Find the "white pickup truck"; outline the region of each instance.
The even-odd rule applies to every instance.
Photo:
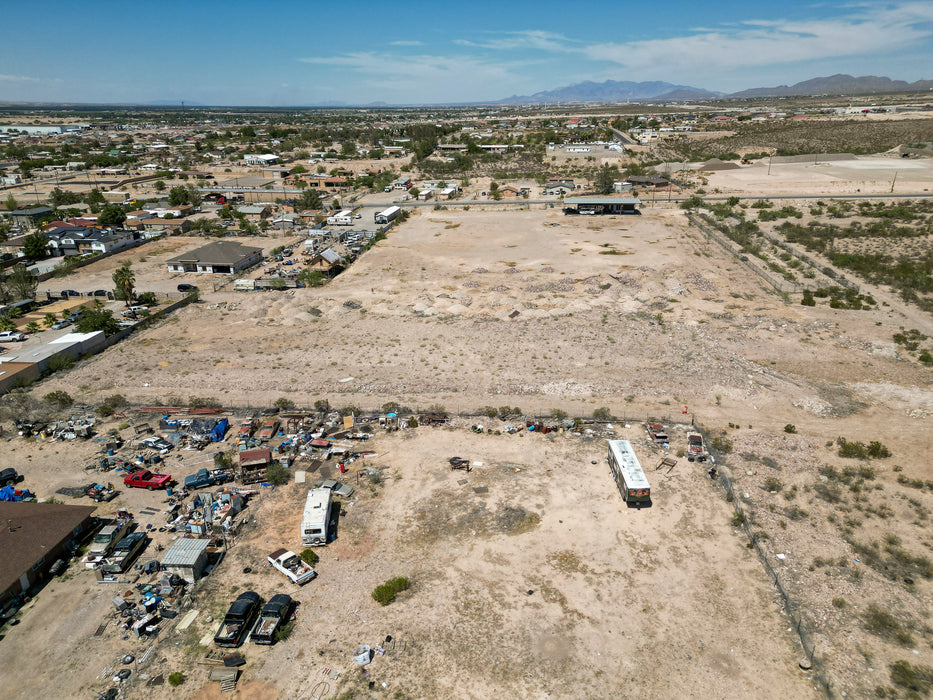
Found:
[[[271,565],[282,573],[291,581],[296,584],[302,584],[315,578],[316,576],[314,569],[293,552],[285,549],[279,549],[270,554],[267,559]]]

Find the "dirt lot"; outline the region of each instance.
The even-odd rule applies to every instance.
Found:
[[[275,293],[211,293],[166,321],[34,388],[36,397],[59,388],[92,405],[113,392],[144,404],[212,396],[229,405],[267,405],[284,396],[305,407],[320,398],[373,410],[388,401],[469,412],[485,404],[519,406],[525,413],[587,415],[603,405],[630,422],[650,414],[695,421],[733,450],[721,453],[756,537],[807,623],[833,690],[861,697],[891,685],[888,666],[899,659],[931,666],[929,525],[933,402],[930,373],[891,340],[908,318],[896,302],[865,312],[784,303],[673,210],[653,209],[638,217],[567,217],[554,210],[514,212],[420,211],[326,288]],[[733,508],[700,469],[683,461],[668,477],[651,475],[656,497],[653,509],[625,510],[606,472],[603,443],[567,437],[475,436],[465,431],[419,429],[414,438],[380,436],[374,466],[387,466],[382,483],[346,506],[338,541],[322,553],[321,577],[297,594],[304,604],[293,639],[265,653],[248,648],[249,676],[278,697],[315,697],[315,684],[324,679],[331,693],[360,686],[348,656],[358,643],[394,637],[409,645],[376,659],[370,679],[405,697],[602,697],[625,694],[635,681],[659,697],[807,697],[815,680],[795,667],[803,652],[744,533],[729,526]],[[291,534],[300,510],[298,487],[287,487],[254,506],[256,520],[197,604],[216,616],[234,592],[250,585],[267,595],[280,584],[273,576],[236,574]],[[0,644],[0,658],[23,667],[41,651],[73,669],[76,687],[89,690],[103,662],[84,670],[80,655],[66,651],[85,641],[94,623],[71,624],[72,645],[31,645],[49,618],[28,614],[8,636],[24,646]],[[195,631],[159,647],[164,671],[190,665],[192,644],[208,627],[200,618]],[[383,610],[367,597],[375,585],[394,575],[410,575],[414,588]],[[870,460],[839,457],[838,436],[887,445],[893,455]],[[106,609],[106,598],[78,576],[57,586]],[[168,252],[137,251],[141,279],[156,279]],[[467,477],[447,470],[443,460],[457,453],[485,463]],[[73,457],[32,457],[38,473],[64,473]],[[4,457],[22,463],[22,442],[0,444]],[[878,627],[872,604],[895,617]],[[337,680],[321,676],[324,667],[342,671]]]
[[[276,689],[269,697],[316,697],[322,680],[333,694],[384,682],[395,697],[605,697],[624,693],[633,681],[656,697],[812,696],[811,679],[794,667],[802,652],[781,617],[774,591],[759,573],[758,563],[729,524],[730,510],[700,467],[683,461],[668,476],[654,475],[654,506],[640,509],[625,508],[605,464],[605,439],[553,435],[475,435],[462,423],[452,428],[421,428],[410,434],[380,435],[371,447],[381,454],[364,465],[380,469],[381,478],[373,485],[359,462],[346,478],[359,491],[344,503],[336,542],[320,552],[319,578],[298,591],[261,563],[266,552],[281,545],[295,546],[304,489],[298,484],[265,493],[251,504],[251,521],[220,569],[195,596],[199,619],[184,633],[169,625],[154,656],[127,689],[127,697],[175,697],[166,689],[141,687],[144,678],[181,669],[190,675],[189,694],[206,680],[195,641],[213,629],[204,616],[218,617],[236,592],[252,587],[265,597],[287,590],[302,603],[293,637],[269,649],[244,646],[248,664],[242,683],[257,681]],[[92,572],[74,567],[70,578],[47,586],[0,647],[3,664],[24,669],[40,663],[70,670],[69,680],[28,673],[10,696],[25,698],[49,691],[51,682],[69,695],[86,695],[111,684],[96,674],[128,650],[140,657],[147,647],[111,625],[98,637],[93,632],[109,612],[111,596],[130,586],[96,585]],[[78,479],[73,465],[41,477],[58,452],[31,445],[30,482],[43,489]],[[389,607],[381,608],[368,596],[374,586],[397,574],[409,577],[414,585]],[[350,658],[358,643],[379,644],[388,634],[396,641],[361,675]],[[134,491],[109,506],[159,507],[161,495]],[[646,466],[657,460],[639,424],[617,432],[636,441]],[[445,459],[455,453],[480,463],[469,473],[450,470]],[[6,448],[21,453],[26,445],[17,440]],[[656,663],[660,656],[677,659],[673,665]],[[326,676],[325,667],[340,671],[338,679]],[[242,686],[241,697],[255,697]]]

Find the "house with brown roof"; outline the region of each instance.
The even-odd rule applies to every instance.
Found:
[[[92,506],[80,506],[45,503],[0,501],[0,551],[3,555],[0,559],[0,608],[16,597],[25,593],[48,574],[49,567],[58,559],[67,557],[79,542],[90,533],[96,522],[92,516],[96,508]]]

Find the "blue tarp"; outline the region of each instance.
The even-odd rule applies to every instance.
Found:
[[[211,433],[211,439],[215,442],[219,442],[223,440],[229,425],[229,420],[226,418],[222,418],[213,429]]]
[[[12,485],[8,485],[1,489],[0,490],[0,501],[9,502],[16,500],[15,497],[15,490]]]

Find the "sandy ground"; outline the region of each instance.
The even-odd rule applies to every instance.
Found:
[[[888,665],[897,660],[933,665],[924,611],[930,608],[930,581],[912,570],[894,576],[869,564],[860,544],[920,560],[930,551],[929,525],[933,402],[930,371],[893,343],[891,335],[920,321],[892,295],[874,311],[848,311],[786,303],[687,223],[681,211],[656,208],[632,217],[567,217],[554,210],[498,212],[421,210],[327,287],[278,293],[212,292],[167,320],[35,387],[36,397],[60,388],[91,404],[114,392],[144,404],[213,395],[229,406],[266,406],[282,396],[307,407],[320,397],[373,410],[388,401],[468,412],[484,405],[520,407],[525,413],[587,415],[602,405],[630,422],[651,415],[691,420],[734,444],[723,468],[734,477],[737,497],[808,626],[834,690],[861,697],[889,684]],[[657,496],[651,510],[625,510],[606,472],[603,443],[562,436],[477,436],[465,431],[418,429],[414,437],[379,436],[374,466],[385,466],[382,482],[345,505],[338,542],[324,551],[320,578],[296,594],[303,602],[294,638],[268,651],[248,649],[248,676],[284,697],[313,697],[322,680],[330,693],[365,689],[347,657],[358,643],[393,637],[411,644],[377,659],[370,678],[407,697],[602,697],[625,694],[639,681],[655,697],[807,697],[814,679],[795,668],[801,652],[757,559],[741,533],[730,528],[731,507],[700,469],[683,461],[669,476],[651,475]],[[216,616],[235,592],[251,585],[267,596],[281,585],[275,577],[236,574],[291,537],[300,511],[301,492],[292,485],[253,505],[256,521],[196,603]],[[94,676],[123,649],[113,638],[89,663],[76,649],[96,626],[82,617],[66,629],[72,643],[50,648],[46,641],[59,632],[46,616],[28,614],[0,648],[0,660],[26,669],[37,654],[73,669],[75,689],[100,688]],[[192,667],[196,640],[209,626],[199,619],[197,630],[159,646],[161,671]],[[883,605],[913,634],[906,646],[866,631],[869,605]],[[62,480],[79,457],[30,451],[39,486]],[[885,443],[893,456],[869,462],[839,458],[836,437]],[[379,609],[368,597],[374,585],[394,575],[410,575],[414,587],[391,606]],[[56,586],[85,603],[95,623],[108,599],[79,576]],[[155,284],[169,249],[134,250],[141,279]],[[469,475],[448,471],[444,461],[455,453],[484,463]],[[7,462],[29,465],[26,442],[0,444]],[[77,289],[84,274],[107,275],[106,260],[68,280]],[[39,674],[26,674],[32,694],[46,687]],[[42,593],[35,604],[55,611],[57,597]],[[197,666],[187,693],[200,687],[206,672]],[[864,475],[841,482],[843,470],[861,467]],[[195,245],[194,239],[170,239],[166,247]],[[653,468],[653,452],[640,443],[644,463]]]
[[[773,589],[760,575],[757,560],[729,525],[730,509],[699,466],[682,461],[670,474],[652,473],[654,504],[651,508],[626,509],[605,465],[605,439],[553,435],[477,435],[460,425],[379,436],[370,446],[380,454],[343,477],[359,491],[343,505],[337,541],[320,551],[319,579],[298,590],[261,563],[266,552],[282,545],[295,546],[304,490],[297,484],[266,493],[250,504],[251,521],[220,569],[196,594],[197,623],[183,633],[170,622],[153,657],[126,689],[126,697],[177,697],[178,691],[142,685],[146,678],[180,669],[190,676],[181,696],[215,697],[216,683],[192,695],[207,679],[194,641],[212,631],[206,615],[217,617],[236,592],[250,587],[265,597],[287,591],[300,601],[296,630],[289,640],[267,649],[245,644],[247,663],[238,697],[252,698],[259,687],[280,698],[333,697],[345,691],[364,693],[370,680],[401,697],[605,697],[625,694],[633,682],[655,697],[811,697],[813,680],[794,666],[802,651],[781,617]],[[70,578],[48,585],[0,646],[3,664],[20,668],[22,679],[8,697],[24,698],[46,693],[52,681],[67,695],[86,695],[111,684],[97,675],[127,650],[140,656],[148,646],[110,626],[100,637],[92,634],[110,610],[110,597],[124,587],[95,584],[92,572],[74,568]],[[42,477],[38,472],[60,458],[55,448],[13,441],[5,449],[32,451],[36,488],[49,489],[76,479],[76,465]],[[409,577],[413,586],[389,607],[381,608],[368,596],[374,586],[397,574]],[[358,643],[379,644],[388,634],[396,640],[362,675],[350,658]],[[633,439],[647,469],[659,459],[640,426],[618,426],[618,436]],[[158,506],[161,495],[132,491],[107,508]],[[479,464],[469,473],[450,470],[445,460],[456,453]],[[69,669],[68,681],[26,671],[39,665]],[[365,466],[380,469],[380,483],[370,485]],[[250,565],[256,573],[238,573]]]

